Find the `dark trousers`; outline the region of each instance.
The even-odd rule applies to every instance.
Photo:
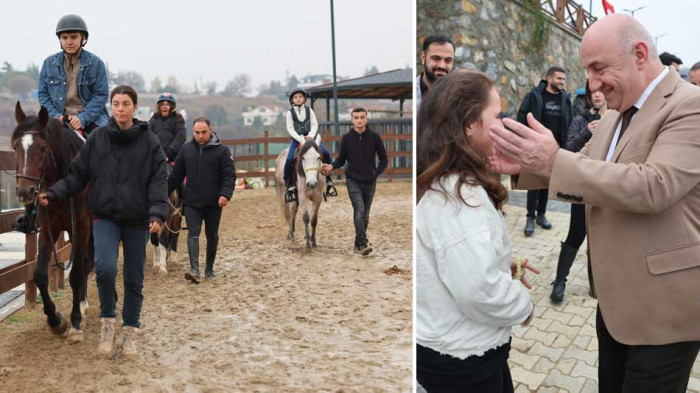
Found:
[[[417,368],[417,380],[428,393],[513,393],[513,384],[507,361],[510,349],[509,343],[498,348],[487,351],[483,356],[472,356],[463,360],[439,353],[429,348],[418,345],[416,350]]]
[[[143,292],[144,272],[146,256],[146,245],[149,233],[147,224],[132,226],[123,225],[110,220],[100,219],[94,221],[93,228],[95,255],[95,272],[100,303],[100,318],[116,318],[116,291],[117,261],[119,253],[119,242],[123,242],[124,261],[123,265],[124,301],[122,316],[124,326],[140,327],[140,315],[143,299]]]
[[[686,393],[691,370],[700,349],[700,341],[675,343],[664,345],[626,345],[618,342],[611,336],[606,327],[598,307],[596,318],[596,327],[599,344],[599,363],[598,376],[600,393]]]
[[[570,224],[568,234],[564,244],[576,249],[580,248],[585,239],[586,235],[585,212],[585,205],[581,204],[571,204]]]
[[[188,229],[188,238],[199,238],[201,231],[202,221],[205,225],[205,232],[208,244],[218,244],[218,231],[220,223],[222,211],[222,208],[218,207],[195,208],[195,207],[184,205],[184,212]]]
[[[376,182],[366,183],[359,182],[347,177],[346,183],[347,189],[353,208],[353,216],[355,231],[355,247],[358,248],[368,244],[366,233],[368,227],[370,211],[371,206],[376,187]]]
[[[548,199],[548,189],[540,189],[536,190],[527,190],[527,217],[535,217],[535,211],[539,215],[544,215],[546,211]]]

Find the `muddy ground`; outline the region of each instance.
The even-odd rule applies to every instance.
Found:
[[[338,187],[340,195],[321,207],[317,248],[307,253],[303,245],[303,225],[298,225],[296,243],[286,241],[286,230],[280,219],[274,189],[237,191],[231,204],[225,209],[220,232],[217,278],[214,283],[190,284],[183,276],[187,268],[185,235],[179,239],[180,254],[170,260],[166,278],[153,273],[149,248],[138,359],[102,358],[96,352],[99,335],[99,311],[94,277],[89,282],[90,304],[84,342],[72,346],[49,333],[41,307],[21,310],[0,324],[0,392],[56,392],[71,391],[94,392],[243,392],[318,391],[339,392],[410,391],[412,387],[412,219],[411,182],[378,183],[368,233],[376,251],[366,257],[353,254],[352,210],[344,185]],[[59,311],[69,315],[70,291],[61,291],[57,303]],[[120,300],[123,292],[119,281]]]

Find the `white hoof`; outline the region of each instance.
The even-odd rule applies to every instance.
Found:
[[[81,342],[85,341],[84,340],[83,330],[77,330],[71,327],[67,333],[67,340],[68,344],[73,344]]]

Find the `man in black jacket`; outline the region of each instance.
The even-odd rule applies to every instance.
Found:
[[[354,210],[355,242],[355,252],[366,256],[373,250],[369,244],[366,235],[369,219],[370,209],[376,187],[376,179],[384,170],[387,166],[388,162],[387,154],[383,143],[379,135],[370,130],[367,126],[367,113],[364,108],[358,107],[351,112],[353,128],[341,138],[339,156],[332,164],[323,164],[324,175],[335,169],[342,167],[348,161],[348,166],[345,172],[347,190]],[[375,155],[379,157],[379,166],[375,165]]]
[[[566,78],[566,72],[563,68],[554,66],[547,71],[546,80],[541,80],[538,86],[526,94],[518,112],[517,121],[528,126],[526,118],[528,113],[532,113],[535,118],[550,130],[561,147],[565,147],[569,125],[572,119],[572,107],[569,95],[564,89],[564,85]],[[547,230],[553,228],[545,216],[548,199],[548,188],[538,190],[529,190],[527,194],[527,217],[524,232],[526,236],[530,236],[534,233],[535,223]]]
[[[184,212],[188,227],[188,238],[187,242],[191,268],[185,277],[195,283],[200,283],[199,264],[199,236],[201,232],[202,221],[204,221],[207,241],[205,277],[210,280],[215,278],[213,267],[218,245],[218,229],[223,208],[227,205],[232,196],[236,179],[235,168],[232,156],[228,147],[221,145],[219,138],[212,130],[210,122],[207,118],[202,117],[195,119],[193,125],[193,139],[185,144],[177,156],[172,176],[168,177],[168,193],[170,193],[187,177],[186,183],[183,188]]]

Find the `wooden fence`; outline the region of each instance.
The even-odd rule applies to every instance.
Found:
[[[246,172],[244,176],[255,177],[261,177],[265,180],[265,185],[269,186],[271,179],[274,180],[275,171],[270,169],[270,164],[277,158],[277,154],[270,154],[269,149],[269,145],[273,143],[290,143],[290,136],[278,137],[270,137],[267,130],[262,138],[251,138],[245,139],[223,140],[222,144],[230,146],[253,145],[262,145],[262,154],[256,154],[244,155],[234,154],[234,162],[262,162],[257,170]],[[381,134],[382,139],[385,143],[388,159],[388,166],[382,175],[387,177],[390,182],[395,175],[412,175],[412,167],[398,167],[394,165],[394,158],[401,157],[412,158],[412,151],[408,149],[397,148],[398,141],[406,141],[410,142],[413,138],[412,134],[395,134],[392,128],[386,128],[384,134]],[[330,135],[328,128],[322,135],[322,140],[325,146],[329,148],[332,158],[336,158],[339,154],[330,148],[334,142],[340,142],[341,135]],[[334,174],[344,174],[344,170],[336,170]]]
[[[18,286],[25,284],[25,305],[35,306],[37,301],[37,289],[33,277],[37,261],[37,246],[38,234],[31,234],[26,236],[24,260],[0,258],[0,295]],[[0,233],[12,232],[12,224],[18,215],[23,213],[24,209],[16,209],[5,212],[0,212]],[[49,291],[54,292],[64,288],[64,271],[52,266],[49,270]],[[64,233],[61,232],[56,243],[56,249],[60,262],[69,260],[71,247],[70,243],[64,242]],[[14,152],[8,151],[0,151],[0,170],[15,171],[15,163]],[[56,260],[51,255],[51,265]]]
[[[401,120],[373,121],[373,129],[378,130],[385,144],[389,161],[388,166],[382,176],[386,176],[390,182],[395,175],[412,175],[412,151],[409,147],[413,138],[410,118]],[[38,234],[26,235],[25,255],[23,260],[0,258],[0,295],[20,285],[25,284],[25,304],[34,306],[37,301],[37,290],[33,277],[37,261],[37,246]],[[265,178],[265,186],[269,186],[270,179],[274,179],[274,170],[270,171],[270,163],[276,159],[277,154],[269,154],[269,145],[273,143],[287,144],[290,140],[289,136],[271,138],[266,130],[262,138],[235,139],[222,141],[223,145],[234,146],[257,145],[262,147],[262,154],[234,155],[235,162],[262,162],[256,171],[245,172],[245,176]],[[12,224],[18,215],[23,213],[25,209],[16,209],[0,213],[0,233],[12,232]],[[325,123],[321,125],[324,143],[331,151],[332,158],[336,158],[339,154],[333,151],[332,146],[338,147],[341,135],[330,135],[332,127]],[[48,291],[53,292],[64,288],[64,271],[52,266],[49,270],[50,283]],[[60,233],[56,244],[56,248],[60,262],[66,262],[70,256],[71,244],[64,242],[64,232]],[[0,170],[15,171],[15,162],[14,153],[10,151],[0,151]],[[342,127],[344,131],[349,128],[349,123],[343,123]],[[405,166],[395,165],[394,161],[403,161]],[[343,170],[337,170],[336,174],[344,174]],[[52,255],[50,265],[56,260]]]

